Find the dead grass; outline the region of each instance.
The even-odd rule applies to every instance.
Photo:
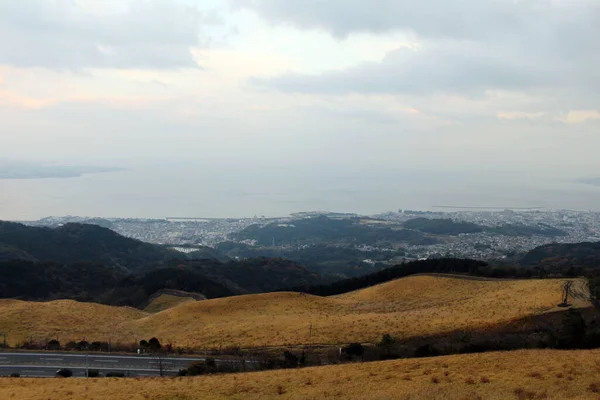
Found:
[[[148,304],[144,310],[145,312],[150,313],[155,313],[163,311],[177,306],[185,303],[190,302],[197,301],[191,297],[180,296],[176,296],[168,294],[161,294],[161,295]]]
[[[413,276],[336,297],[321,297],[288,292],[241,296],[185,303],[152,315],[127,308],[116,308],[73,302],[34,303],[10,301],[0,301],[0,326],[7,327],[9,341],[21,340],[31,334],[35,337],[53,337],[57,332],[63,341],[68,337],[106,340],[110,334],[113,341],[127,343],[154,336],[178,346],[189,346],[206,348],[224,346],[259,347],[305,344],[309,342],[309,326],[312,325],[312,344],[334,344],[354,342],[375,342],[386,332],[399,338],[444,333],[458,330],[483,329],[510,322],[533,314],[535,305],[538,312],[550,312],[558,310],[562,280],[485,281],[428,276]],[[575,285],[583,292],[587,291],[585,281],[579,279]],[[581,307],[590,306],[586,300],[577,300],[575,305]]]
[[[31,339],[40,342],[58,337],[61,342],[65,343],[71,340],[80,340],[84,338],[89,341],[114,339],[119,338],[128,338],[129,343],[135,339],[137,335],[123,327],[123,323],[135,321],[148,315],[140,310],[128,307],[114,307],[91,303],[85,303],[68,300],[63,300],[47,302],[31,302],[1,299],[0,304],[0,325],[7,336],[8,344],[15,345]]]
[[[190,378],[101,379],[0,379],[0,399],[38,400],[89,399],[133,400],[150,399],[164,400],[233,399],[247,400],[270,399],[338,399],[358,400],[363,399],[389,400],[482,399],[598,399],[598,386],[597,382],[599,350],[573,351],[539,350],[459,355],[422,359],[412,359],[287,370]],[[578,373],[572,381],[558,380],[548,373],[539,378],[527,377],[528,372],[543,368],[556,373],[570,368]],[[431,375],[423,375],[422,369],[433,371]],[[444,371],[450,371],[450,377],[442,378]]]

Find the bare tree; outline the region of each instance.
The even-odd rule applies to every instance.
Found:
[[[562,286],[562,301],[560,305],[565,307],[568,306],[568,298],[570,294],[572,298],[572,291],[573,281],[565,281]]]
[[[153,360],[154,366],[159,372],[159,376],[164,376],[165,372],[169,370],[169,363],[166,361],[167,359],[165,352],[157,351],[153,353]]]

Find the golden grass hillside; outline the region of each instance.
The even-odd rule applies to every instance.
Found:
[[[155,313],[169,309],[185,303],[190,302],[196,301],[193,297],[181,296],[177,296],[169,294],[161,294],[161,295],[152,300],[144,309],[145,312],[151,313]]]
[[[220,400],[299,399],[393,400],[481,399],[598,399],[600,395],[600,351],[521,350],[510,352],[458,355],[421,359],[411,359],[252,373],[178,378],[117,379],[111,378],[87,379],[0,379],[0,398],[24,400],[106,399],[117,400]]]
[[[534,314],[534,304],[537,312],[558,311],[563,280],[477,280],[432,276],[412,276],[336,297],[320,297],[287,292],[232,297],[187,304],[126,324],[129,329],[148,335],[170,338],[181,345],[190,344],[202,347],[215,347],[221,344],[248,347],[276,346],[309,343],[309,326],[312,326],[311,344],[334,344],[354,342],[376,342],[385,332],[401,338],[491,327],[506,323]],[[585,280],[577,280],[575,287],[585,296],[587,286]],[[577,299],[575,305],[581,307],[590,306],[589,300]]]
[[[30,302],[15,300],[0,300],[0,325],[2,332],[7,334],[7,340],[10,345],[15,345],[23,342],[31,338],[36,341],[42,341],[58,337],[61,342],[65,343],[71,340],[81,341],[84,337],[87,341],[115,339],[115,327],[120,326],[125,322],[132,321],[145,317],[146,313],[130,307],[114,307],[91,303],[83,303],[70,300],[63,300],[47,302]],[[130,336],[132,340],[137,336],[121,327],[118,333],[120,337]]]
[[[240,296],[187,303],[150,315],[128,309],[101,308],[99,314],[113,325],[109,330],[113,341],[130,342],[155,336],[174,345],[206,348],[223,346],[258,347],[309,344],[309,327],[313,326],[310,344],[336,344],[354,342],[375,342],[386,332],[400,338],[438,334],[461,330],[485,329],[508,323],[541,312],[551,312],[559,309],[555,306],[560,302],[562,280],[479,280],[434,276],[412,276],[336,297],[321,297],[287,292]],[[70,329],[76,330],[78,337],[85,336],[94,340],[107,340],[107,326],[93,320],[100,317],[79,309],[79,303],[69,302],[75,316],[70,316],[66,306],[62,311],[65,317],[58,317],[56,311],[45,311],[46,303],[21,303],[17,305],[28,310],[30,317],[19,325],[18,312],[13,313],[9,326],[18,326],[22,336],[28,330],[36,335],[51,335],[59,330],[64,338]],[[577,307],[591,306],[586,299],[587,287],[585,280],[576,280],[576,287],[582,298],[575,301]],[[5,326],[6,310],[0,307],[0,326]],[[43,316],[41,321],[36,320],[36,312]],[[113,311],[118,318],[109,317]]]

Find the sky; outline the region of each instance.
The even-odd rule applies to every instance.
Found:
[[[470,171],[519,175],[525,173],[590,180],[600,175],[600,31],[600,0],[300,0],[0,0],[0,160],[119,166],[200,162],[240,167],[255,165],[313,172],[344,170],[388,171],[414,169],[448,173]]]

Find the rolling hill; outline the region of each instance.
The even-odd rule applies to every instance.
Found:
[[[19,260],[53,261],[62,263],[89,262],[136,271],[145,269],[152,264],[174,259],[185,259],[185,255],[159,246],[124,237],[109,229],[94,225],[69,223],[57,228],[30,227],[22,224],[0,221],[0,250],[0,261]]]
[[[286,245],[335,243],[354,244],[369,244],[402,242],[417,245],[426,245],[438,243],[435,239],[426,237],[421,233],[416,231],[400,229],[393,229],[389,227],[375,227],[362,224],[359,219],[331,219],[324,216],[295,220],[289,224],[252,225],[232,236],[239,240],[255,240],[258,245],[265,246],[271,246],[274,241],[277,246]]]
[[[156,313],[167,309],[172,308],[184,303],[188,302],[206,300],[204,295],[175,290],[164,289],[159,291],[150,297],[148,304],[144,307],[144,311],[150,313]]]
[[[117,334],[120,338],[135,338],[134,332],[125,330],[122,323],[135,321],[146,316],[148,314],[134,308],[109,306],[92,303],[77,302],[72,300],[60,300],[48,302],[30,302],[17,300],[3,299],[0,303],[0,327],[7,336],[7,343],[14,345],[32,339],[37,342],[44,343],[49,340],[58,338],[62,342],[86,340],[90,342],[97,340],[104,341],[114,340]]]
[[[524,265],[533,265],[547,267],[562,267],[566,266],[579,267],[590,267],[597,268],[600,264],[600,242],[582,242],[584,243],[560,244],[550,244],[538,247],[530,251],[520,259],[520,263]]]
[[[467,354],[421,359],[410,359],[247,373],[173,379],[156,378],[142,379],[44,379],[0,378],[0,398],[25,400],[102,399],[124,400],[135,399],[184,400],[201,400],[324,399],[354,400],[373,399],[385,400],[488,399],[597,399],[600,388],[598,377],[600,350],[561,351],[553,350],[520,350],[520,351]]]
[[[412,276],[365,289],[333,297],[322,297],[292,292],[285,292],[229,297],[198,302],[188,302],[152,315],[147,315],[138,311],[132,318],[122,318],[111,330],[114,341],[131,342],[132,338],[158,337],[179,344],[206,348],[222,346],[256,347],[313,344],[336,344],[354,342],[375,342],[386,332],[402,339],[453,332],[459,330],[488,329],[539,313],[557,311],[556,305],[560,302],[562,280],[488,280],[433,276]],[[52,318],[47,308],[38,307],[41,303],[27,303],[32,317],[25,322],[20,322],[10,310],[10,302],[0,312],[0,326],[7,326],[12,343],[29,334],[41,338],[54,336],[58,330],[63,337],[78,338],[82,335],[97,340],[105,339],[106,332],[97,331],[97,323],[79,324],[74,334],[68,333],[73,326],[66,318]],[[575,280],[579,296],[573,304],[577,307],[589,307],[586,282],[582,280]],[[86,315],[78,306],[90,307],[81,303],[69,303],[75,315]],[[115,310],[109,307],[100,309],[107,321]],[[39,318],[34,317],[37,309],[40,314]],[[312,336],[309,341],[310,326]]]

